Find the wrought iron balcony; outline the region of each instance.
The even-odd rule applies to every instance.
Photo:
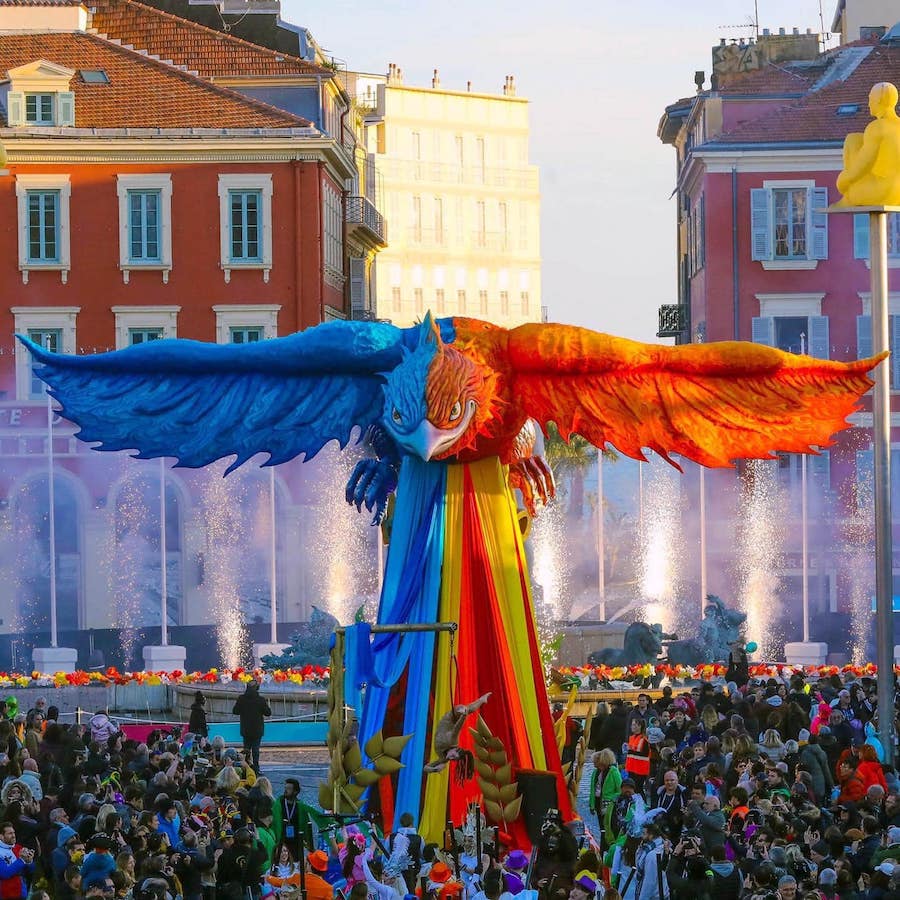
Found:
[[[378,211],[372,202],[361,196],[348,196],[346,204],[346,221],[348,225],[366,229],[374,240],[381,245],[386,245],[386,230],[384,218]]]
[[[660,306],[658,312],[658,328],[657,337],[682,337],[688,332],[687,307],[681,304],[666,304]]]

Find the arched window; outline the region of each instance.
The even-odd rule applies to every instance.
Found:
[[[24,483],[15,499],[16,546],[18,577],[16,606],[23,631],[50,631],[50,538],[49,483],[47,475],[39,475]],[[55,526],[57,625],[59,631],[78,629],[82,581],[81,560],[81,513],[75,489],[67,477],[56,474],[54,478],[54,506]]]

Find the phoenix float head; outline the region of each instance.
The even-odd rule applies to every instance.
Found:
[[[427,460],[448,458],[473,445],[484,424],[492,417],[493,376],[486,367],[442,341],[437,325],[428,313],[420,326],[418,343],[414,350],[405,352],[403,361],[386,376],[383,422],[389,433],[403,450]]]

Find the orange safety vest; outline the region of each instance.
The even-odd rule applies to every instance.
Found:
[[[641,734],[632,734],[628,740],[628,750],[625,765],[626,771],[632,774],[643,776],[650,775],[650,747],[647,738]]]

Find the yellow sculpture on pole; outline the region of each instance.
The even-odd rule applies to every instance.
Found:
[[[898,90],[892,83],[882,82],[874,85],[869,94],[869,107],[874,119],[862,133],[851,133],[846,137],[843,152],[844,167],[837,180],[837,187],[842,195],[836,206],[864,207],[900,205],[900,119],[897,114]]]

